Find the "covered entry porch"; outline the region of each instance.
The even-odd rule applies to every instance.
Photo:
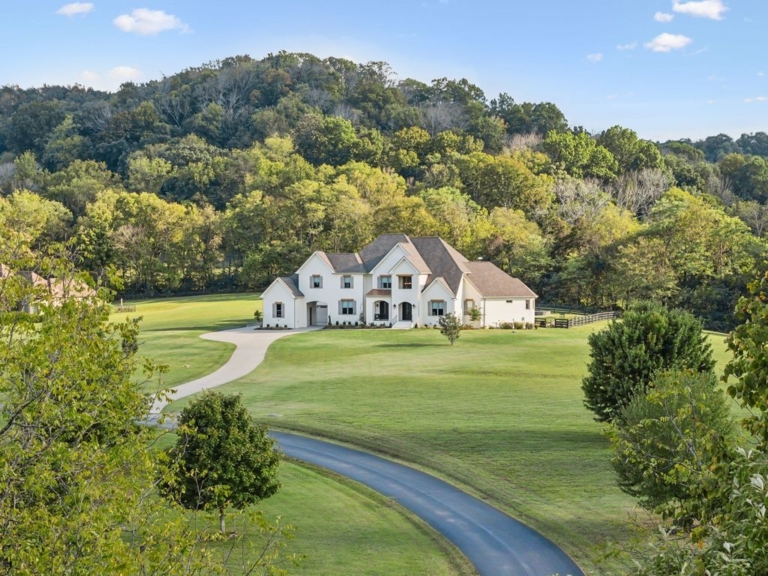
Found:
[[[387,325],[391,322],[395,322],[396,311],[393,307],[391,301],[391,290],[376,289],[370,291],[366,296],[366,322],[373,323],[379,325]]]
[[[323,302],[318,302],[316,301],[307,303],[307,325],[320,327],[328,325],[328,305]]]

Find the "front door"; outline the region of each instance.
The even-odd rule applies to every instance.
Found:
[[[402,305],[402,316],[401,320],[406,321],[412,321],[412,304],[405,302]]]
[[[376,320],[386,321],[389,320],[389,303],[382,301],[378,302],[378,311]]]

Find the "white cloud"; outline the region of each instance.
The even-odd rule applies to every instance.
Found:
[[[590,62],[597,63],[603,60],[604,56],[602,53],[593,53],[595,54],[591,54],[587,55],[587,58]]]
[[[84,70],[80,75],[80,79],[87,83],[92,85],[99,82],[102,79],[99,73],[89,70]]]
[[[760,97],[751,98],[747,98],[743,101],[746,103],[764,102],[768,102],[768,97],[766,96],[758,96]]]
[[[140,69],[128,66],[119,66],[112,69],[109,73],[110,78],[123,82],[136,80],[141,77],[142,73]]]
[[[656,12],[654,18],[657,22],[668,23],[674,20],[674,15],[669,13],[660,12]]]
[[[616,45],[618,46],[615,47],[620,51],[627,51],[634,50],[637,48],[638,44],[637,42],[632,42],[634,43]]]
[[[761,72],[763,71],[759,72],[756,74],[760,77],[764,77],[765,76],[765,72]]]
[[[80,14],[84,15],[90,13],[94,8],[94,3],[87,3],[75,2],[63,6],[56,12],[57,14],[71,17]]]
[[[722,0],[705,0],[681,2],[680,0],[673,0],[673,10],[678,13],[690,15],[696,17],[708,18],[715,20],[722,20],[724,12],[728,11],[728,8],[724,5]]]
[[[644,45],[646,49],[656,52],[660,52],[667,53],[673,50],[681,49],[687,46],[693,42],[692,39],[683,35],[679,35],[664,33],[659,35],[649,42]]]
[[[617,99],[618,97],[618,95],[616,94],[611,94],[606,97],[607,100],[612,101]]]
[[[710,105],[716,104],[717,101],[715,100],[709,100],[708,99],[707,104]]]
[[[183,32],[190,32],[189,27],[176,16],[164,12],[160,10],[151,10],[143,8],[134,10],[130,15],[128,14],[121,15],[114,19],[113,24],[121,30],[128,33],[133,33],[144,36],[155,35],[168,30],[179,30]]]

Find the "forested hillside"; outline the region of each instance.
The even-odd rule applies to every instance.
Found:
[[[640,140],[632,129],[617,126],[596,135],[571,125],[554,103],[518,103],[506,93],[490,100],[480,88],[464,80],[399,80],[385,63],[357,64],[346,60],[280,52],[260,60],[237,56],[144,84],[126,84],[115,94],[78,87],[49,86],[26,90],[10,86],[0,89],[0,224],[26,235],[36,249],[68,240],[83,268],[97,275],[112,265],[122,274],[124,293],[143,294],[265,287],[275,275],[293,272],[312,250],[353,251],[384,231],[441,236],[469,257],[488,259],[530,284],[546,301],[596,308],[621,307],[642,298],[689,308],[713,327],[729,327],[736,299],[765,264],[768,217],[768,135],[761,133],[659,143]]]

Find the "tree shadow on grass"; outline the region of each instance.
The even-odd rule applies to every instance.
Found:
[[[444,343],[382,343],[376,345],[376,347],[393,348],[410,348],[433,347],[444,347],[448,345]]]
[[[142,332],[149,333],[149,332],[156,333],[179,331],[199,331],[203,333],[223,331],[233,329],[243,328],[254,322],[251,320],[222,320],[216,322],[204,323],[199,325],[189,326],[167,326],[151,328],[142,328]]]

